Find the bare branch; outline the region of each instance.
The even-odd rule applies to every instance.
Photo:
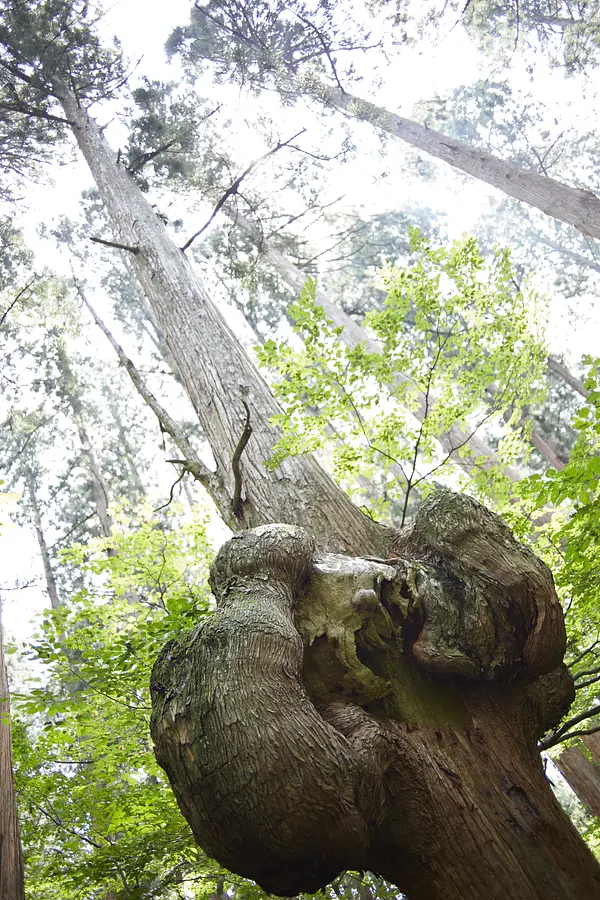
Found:
[[[141,248],[123,244],[118,242],[109,241],[96,236],[93,236],[89,238],[92,242],[114,248],[125,250],[135,255],[137,255],[140,251]]]
[[[286,141],[277,143],[275,147],[272,148],[260,157],[250,163],[245,170],[241,173],[224,193],[215,206],[211,215],[207,221],[181,248],[184,253],[198,237],[207,229],[223,206],[229,198],[237,193],[244,179],[262,162],[290,143],[304,133],[307,130],[304,128]]]
[[[173,145],[177,143],[178,138],[175,138],[157,148],[153,151],[138,154],[129,167],[128,165],[127,170],[132,176],[138,172],[153,159],[161,153],[170,149]]]
[[[35,282],[38,278],[38,276],[34,276],[17,294],[16,296],[9,305],[0,318],[0,328],[2,328],[7,317],[12,310],[16,305],[23,295]]]
[[[246,414],[246,420],[239,440],[232,457],[232,466],[234,477],[234,492],[232,502],[232,510],[234,514],[238,519],[242,519],[242,501],[241,497],[242,483],[242,478],[240,466],[241,457],[250,437],[252,433],[252,428],[250,424],[250,413],[249,408],[244,399],[242,401]]]
[[[108,339],[137,391],[155,414],[164,432],[168,433],[184,456],[184,460],[170,460],[185,466],[185,470],[203,485],[215,503],[219,511],[226,521],[230,521],[230,499],[219,473],[211,471],[202,461],[179,425],[168,413],[150,391],[131,359],[127,356],[110,331],[97,314],[85,296],[80,284],[75,280],[77,292],[98,326]]]
[[[545,750],[567,739],[567,737],[572,737],[574,733],[567,734],[572,727],[587,719],[600,715],[600,703],[594,707],[569,719],[564,725],[547,738],[539,742],[538,749]]]

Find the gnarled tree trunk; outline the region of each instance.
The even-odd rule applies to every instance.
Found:
[[[368,869],[390,879],[413,900],[597,900],[600,896],[600,869],[552,795],[536,747],[537,738],[562,715],[573,698],[573,682],[562,660],[565,644],[564,623],[549,571],[530,551],[517,543],[501,520],[468,498],[443,492],[423,503],[414,525],[390,537],[389,559],[316,554],[312,537],[303,529],[274,525],[239,534],[221,549],[210,572],[218,612],[197,630],[166,646],[154,669],[152,730],[159,762],[166,770],[182,810],[203,848],[226,866],[282,896],[319,889],[343,868]]]

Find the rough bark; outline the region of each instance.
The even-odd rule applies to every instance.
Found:
[[[264,469],[279,434],[270,419],[281,411],[268,388],[218,312],[183,253],[173,243],[163,225],[97,127],[64,84],[56,84],[55,91],[60,98],[76,138],[123,245],[130,248],[128,256],[172,352],[186,388],[214,454],[218,474],[233,501],[237,479],[232,463],[245,420],[244,402],[248,405],[253,433],[241,460],[244,492],[237,517],[240,528],[257,526],[270,521],[302,523],[331,549],[346,550],[357,537],[370,552],[380,552],[383,530],[357,509],[311,456],[288,459],[273,472]]]
[[[573,746],[563,751],[557,759],[556,764],[580,800],[587,805],[594,815],[600,817],[600,775],[596,767],[587,758],[580,747]]]
[[[600,763],[600,732],[596,732],[583,738],[583,742],[587,748],[591,751],[592,757],[595,763]]]
[[[152,675],[152,732],[159,762],[167,772],[181,808],[202,847],[225,865],[281,896],[316,890],[344,868],[366,868],[391,880],[413,900],[599,900],[600,869],[551,794],[536,747],[538,737],[561,718],[573,698],[573,681],[562,661],[565,645],[564,622],[548,568],[514,539],[500,519],[468,498],[443,491],[424,502],[413,525],[391,536],[386,559],[315,554],[313,540],[304,529],[273,525],[237,535],[220,550],[210,571],[218,611],[207,622],[163,649]]]
[[[568,223],[585,235],[600,239],[600,199],[591,191],[569,186],[529,169],[524,169],[509,161],[500,159],[487,152],[420,124],[340,89],[317,81],[301,89],[325,104],[339,109],[355,118],[366,121],[386,132],[517,199],[537,208],[556,219]]]
[[[5,662],[2,621],[2,608],[0,602],[0,896],[1,900],[24,900],[24,878],[18,816],[13,778],[9,688]]]

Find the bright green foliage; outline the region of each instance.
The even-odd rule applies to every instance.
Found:
[[[497,250],[490,265],[483,259],[473,238],[466,238],[448,248],[433,246],[416,229],[411,232],[412,265],[401,270],[388,265],[381,274],[388,293],[382,310],[369,312],[364,322],[383,349],[380,354],[363,343],[350,350],[340,340],[341,328],[333,328],[315,298],[315,282],[308,281],[299,302],[289,309],[303,346],[268,341],[259,352],[262,363],[277,370],[281,378],[274,389],[285,411],[279,418],[285,434],[275,448],[270,465],[275,467],[288,455],[324,449],[331,455],[336,476],[343,480],[359,475],[384,477],[384,508],[376,510],[380,516],[389,502],[401,503],[403,522],[411,493],[417,487],[422,492],[453,465],[439,447],[438,438],[457,422],[464,429],[465,440],[483,426],[496,428],[502,464],[511,463],[526,452],[521,422],[523,407],[541,396],[547,354],[541,335],[541,305],[535,295],[515,290],[509,252]],[[479,489],[489,490],[490,473],[479,479]],[[458,452],[464,456],[470,451],[463,445]]]
[[[200,622],[209,610],[207,567],[211,551],[206,536],[206,517],[200,515],[185,521],[170,515],[159,518],[144,506],[131,518],[115,509],[116,528],[110,540],[96,540],[86,547],[76,546],[64,554],[64,564],[82,568],[88,585],[57,613],[48,613],[32,650],[36,659],[45,662],[51,680],[44,686],[31,690],[15,704],[20,723],[15,736],[15,759],[29,897],[37,899],[106,897],[111,889],[120,897],[176,897],[181,878],[214,879],[175,804],[173,795],[154,759],[149,736],[149,674],[159,650],[170,637]]]
[[[563,470],[548,469],[544,475],[531,475],[518,489],[525,503],[529,521],[552,510],[550,522],[542,522],[536,530],[536,550],[544,555],[553,571],[557,587],[565,608],[569,637],[569,657],[576,662],[574,668],[577,689],[576,702],[570,712],[570,718],[595,705],[600,674],[597,641],[600,634],[600,609],[597,601],[600,591],[600,423],[600,393],[599,386],[600,358],[586,357],[588,369],[585,386],[589,393],[584,404],[574,417],[572,425],[578,435],[569,460]],[[577,733],[596,724],[592,719],[570,730],[569,734]]]
[[[150,712],[149,681],[151,668],[160,648],[173,636],[199,623],[211,611],[206,570],[213,554],[206,537],[207,516],[201,514],[185,519],[177,512],[159,517],[146,505],[131,516],[113,508],[114,536],[66,550],[63,564],[82,568],[89,586],[57,613],[48,613],[32,650],[52,674],[48,684],[17,698],[14,737],[14,752],[28,898],[39,900],[207,900],[212,897],[264,900],[266,894],[253,883],[232,875],[204,856],[179,812],[167,780],[153,758],[148,722]],[[343,873],[325,893],[326,900],[357,900],[374,895],[384,900],[399,896],[396,889],[370,874]]]
[[[585,361],[588,366],[585,386],[589,393],[584,404],[574,417],[572,424],[577,436],[569,461],[562,470],[548,469],[544,475],[531,475],[519,490],[521,494],[538,512],[553,506],[557,509],[549,526],[543,526],[543,533],[551,537],[555,550],[552,562],[558,587],[565,591],[565,600],[575,606],[578,617],[600,625],[598,612],[600,540],[600,394],[598,382],[600,369],[600,359],[587,357]]]

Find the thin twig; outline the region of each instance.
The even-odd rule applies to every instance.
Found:
[[[39,276],[34,276],[17,294],[16,296],[9,305],[0,318],[0,328],[2,328],[7,317],[26,291],[34,284],[38,277]]]
[[[89,238],[92,242],[100,244],[106,246],[119,249],[125,250],[135,255],[139,254],[140,248],[136,246],[132,246],[117,242],[106,240],[96,236],[93,236]]]
[[[250,163],[246,168],[234,181],[221,197],[214,208],[212,213],[207,222],[180,248],[184,253],[198,237],[207,229],[223,206],[229,198],[237,193],[244,179],[262,162],[293,141],[305,132],[306,128],[303,129],[287,140],[283,142],[278,142],[276,146],[272,148],[260,157]]]
[[[187,467],[184,467],[175,482],[171,486],[170,491],[169,498],[166,503],[161,505],[153,510],[154,512],[158,512],[168,507],[172,502],[174,498],[174,489],[183,479],[188,470]]]
[[[346,93],[340,81],[337,71],[336,66],[331,54],[331,48],[327,43],[320,30],[310,20],[305,18],[297,11],[288,7],[283,7],[286,9],[298,18],[301,22],[309,27],[315,32],[320,43],[323,48],[323,51],[329,62],[333,75],[335,81],[340,91],[344,94]]]
[[[593,643],[588,647],[584,650],[579,653],[571,662],[567,664],[569,669],[573,667],[583,660],[587,655],[593,651],[596,646],[600,643],[600,637],[597,637]]]

